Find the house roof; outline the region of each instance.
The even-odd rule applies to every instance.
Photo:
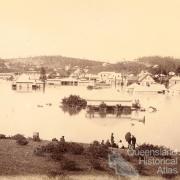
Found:
[[[128,89],[134,89],[134,91],[143,92],[155,92],[159,91],[166,90],[165,86],[160,84],[156,84],[158,83],[152,85],[148,87],[149,86],[144,86],[140,85],[133,83],[135,84],[133,84],[129,86],[128,85]]]
[[[16,83],[33,83],[34,81],[35,80],[31,80],[29,76],[25,74],[21,74],[23,75],[20,75],[16,81]]]
[[[130,76],[126,79],[128,79],[128,81],[138,81],[138,77],[136,76]]]
[[[180,91],[180,83],[179,83],[177,84],[176,84],[170,87],[170,90],[175,90]]]
[[[145,74],[145,75],[138,78],[139,83],[140,82],[144,80],[145,78],[149,76],[152,80],[153,80],[153,79],[150,74]]]
[[[174,76],[169,80],[179,80],[180,82],[180,76]]]

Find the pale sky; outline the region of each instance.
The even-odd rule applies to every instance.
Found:
[[[4,58],[9,57],[22,57],[40,55],[59,55],[92,59],[103,60],[108,60],[112,62],[125,59],[130,60],[142,56],[156,55],[180,57],[180,0],[0,0],[0,57]]]

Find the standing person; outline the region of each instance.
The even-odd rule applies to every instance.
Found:
[[[135,149],[136,141],[136,140],[135,136],[132,136],[131,141],[132,141],[132,145],[133,149]]]
[[[104,142],[104,140],[102,140],[101,145],[105,145]]]
[[[108,139],[105,144],[108,148],[109,146],[110,148],[111,144]]]
[[[125,139],[128,143],[128,148],[132,147],[131,146],[131,133],[129,132],[127,132],[125,136]]]
[[[60,139],[60,141],[61,143],[65,143],[65,139],[63,135]]]
[[[111,146],[113,146],[115,142],[114,141],[114,135],[115,134],[111,133]]]

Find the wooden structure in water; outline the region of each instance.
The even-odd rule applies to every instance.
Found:
[[[114,115],[117,117],[121,117],[122,113],[124,115],[129,115],[133,112],[132,111],[137,109],[138,108],[137,103],[135,107],[132,101],[133,100],[87,100],[87,115],[91,118],[92,116],[93,118],[95,114],[99,114],[101,118],[102,117],[106,117],[107,114]]]

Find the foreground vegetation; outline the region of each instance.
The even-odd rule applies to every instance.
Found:
[[[121,178],[120,176],[116,177],[114,169],[110,168],[108,161],[108,156],[114,151],[120,153],[124,160],[129,163],[133,165],[137,170],[141,177],[147,176],[149,180],[152,175],[161,180],[161,175],[157,176],[157,166],[139,164],[139,158],[142,158],[138,155],[134,156],[129,156],[127,149],[125,147],[122,149],[114,148],[110,145],[105,144],[95,141],[91,144],[85,144],[70,142],[65,142],[64,138],[58,139],[54,138],[50,141],[39,140],[31,138],[26,138],[22,135],[18,134],[11,137],[7,137],[1,134],[0,137],[0,176],[6,180],[7,177],[14,178],[23,179],[26,175],[27,179],[30,179],[59,179],[103,179],[108,179]],[[165,149],[164,147],[156,146],[149,144],[143,144],[137,148],[136,151],[141,150],[161,150]],[[163,175],[163,177],[168,178],[178,178],[175,176]],[[178,162],[177,166],[178,172],[180,169],[180,160],[178,156]],[[27,143],[18,143],[22,140]],[[173,157],[165,156],[165,158],[171,158]],[[163,158],[158,156],[155,158]],[[134,176],[133,179],[137,179]],[[151,179],[155,179],[153,176]]]

